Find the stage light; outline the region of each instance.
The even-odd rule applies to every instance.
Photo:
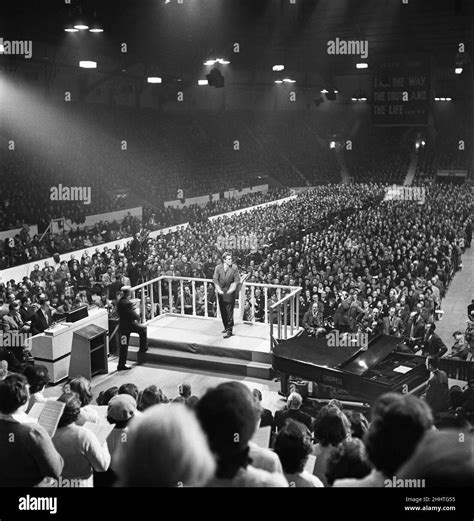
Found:
[[[274,65],[272,68],[272,70],[277,72],[282,71],[283,71],[285,67],[283,66],[285,65]]]
[[[275,80],[274,83],[278,84],[282,84],[284,82],[281,80]]]
[[[421,142],[422,147],[423,145],[424,147],[426,143],[423,139]]]
[[[357,63],[356,66],[357,69],[367,69],[369,64],[365,63],[360,62],[362,63]]]
[[[445,98],[444,97],[440,97],[439,100],[441,101],[445,101]]]
[[[79,66],[82,68],[97,68],[97,62],[93,61],[84,60],[79,62]]]
[[[69,32],[73,33],[74,32],[78,32],[78,29],[74,28],[75,27],[71,24],[69,24],[64,30],[66,31],[64,32]]]
[[[434,100],[436,101],[440,101],[440,98],[439,97],[435,97]]]
[[[330,144],[330,149],[335,149],[336,147],[336,143],[335,141],[331,141]]]
[[[320,91],[322,94],[327,94],[328,92],[328,90],[324,89]]]
[[[351,100],[355,102],[358,101],[358,98],[352,97]]]
[[[89,29],[89,26],[81,22],[74,25],[74,28],[78,30],[85,30]]]
[[[340,92],[338,90],[334,90],[334,93],[337,94]]]
[[[104,31],[104,30],[98,23],[94,23],[89,30],[89,32],[96,33],[100,33]]]
[[[456,67],[455,70],[455,74],[461,74],[463,71],[463,67]]]
[[[216,60],[214,60],[210,59],[210,60],[205,61],[203,64],[207,66],[214,65],[216,62]]]
[[[162,83],[162,78],[160,77],[148,77],[147,80],[148,83],[154,84],[158,84]]]
[[[445,98],[446,101],[452,101],[452,98],[450,97]]]
[[[198,80],[198,85],[208,85],[208,80]]]
[[[217,58],[216,61],[217,62],[223,65],[231,64],[230,63],[230,61],[220,58]]]
[[[367,101],[367,97],[362,97],[361,96],[360,101]]]
[[[289,78],[285,78],[284,77],[283,82],[288,83],[295,83],[296,80],[293,80]]]

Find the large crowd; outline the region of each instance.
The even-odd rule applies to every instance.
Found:
[[[408,481],[411,487],[465,487],[474,480],[472,460],[474,437],[470,423],[456,411],[474,411],[474,381],[464,393],[451,393],[449,397],[450,412],[442,417],[435,414],[425,400],[412,395],[390,393],[380,396],[367,415],[346,408],[336,400],[321,404],[309,414],[302,409],[303,398],[297,393],[290,394],[285,408],[274,412],[262,406],[262,393],[257,389],[251,390],[241,382],[228,382],[209,389],[200,397],[193,395],[189,384],[180,384],[177,394],[169,400],[156,384],[140,390],[135,384],[127,383],[104,390],[96,397],[99,407],[92,405],[94,397],[90,381],[82,377],[69,378],[56,402],[63,404],[57,428],[49,433],[27,413],[49,401],[43,394],[49,377],[45,366],[30,366],[23,374],[13,373],[0,376],[0,466],[8,471],[0,473],[0,486],[81,487],[312,487],[393,487]],[[254,436],[267,427],[266,436]]]

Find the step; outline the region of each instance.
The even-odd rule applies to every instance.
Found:
[[[227,374],[250,377],[268,380],[272,380],[275,375],[271,364],[251,361],[225,356],[206,355],[154,347],[150,347],[146,354],[146,364],[159,365],[166,365],[176,367],[191,369],[196,369],[215,372],[222,374]],[[130,346],[128,358],[133,361],[137,360],[138,347]]]

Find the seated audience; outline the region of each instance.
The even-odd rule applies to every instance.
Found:
[[[112,398],[118,394],[118,388],[116,385],[105,390],[100,392],[97,398],[97,405],[102,406],[107,406],[109,402]]]
[[[13,374],[0,381],[0,487],[30,487],[38,485],[46,478],[59,478],[63,469],[64,461],[55,448],[48,434],[44,428],[31,420],[25,413],[30,398],[26,379],[23,375]],[[13,436],[15,443],[11,442]]]
[[[167,400],[161,389],[159,389],[154,385],[153,385],[146,388],[140,392],[138,398],[137,407],[138,411],[142,412],[156,404],[167,403]]]
[[[299,422],[290,419],[286,423],[284,427],[279,431],[275,441],[274,450],[280,459],[285,477],[288,482],[290,487],[322,487],[324,486],[320,479],[305,470],[305,466],[312,451],[311,434],[305,425]]]
[[[332,448],[327,461],[326,472],[326,478],[329,486],[338,486],[338,480],[342,480],[350,478],[357,479],[365,478],[372,471],[372,466],[368,460],[364,443],[359,437],[345,440],[336,447]]]
[[[378,413],[374,418],[364,439],[368,457],[373,467],[372,473],[361,479],[345,479],[337,481],[333,486],[350,487],[384,487],[386,479],[391,480],[396,475],[399,469],[411,456],[425,433],[433,427],[433,417],[431,411],[424,401],[412,395],[401,395],[400,398],[394,400],[390,398],[391,403],[379,409]]]
[[[255,431],[259,417],[259,412],[255,406],[255,402],[249,389],[239,382],[228,382],[209,390],[200,400],[195,412],[208,439],[211,450],[215,456],[217,465],[215,476],[210,482],[208,486],[219,487],[287,487],[288,484],[282,474],[276,473],[271,473],[252,467],[249,455],[249,443]]]
[[[106,472],[110,463],[110,455],[106,442],[101,446],[95,434],[85,427],[75,424],[81,412],[81,401],[75,393],[68,393],[58,398],[57,400],[66,404],[59,422],[57,430],[52,440],[55,447],[64,460],[64,466],[57,486],[70,486],[73,482],[75,487],[93,487],[93,471],[100,472]],[[66,485],[62,485],[63,480],[68,480]]]
[[[351,434],[352,438],[357,438],[362,440],[367,431],[369,427],[369,423],[366,417],[362,413],[355,411],[348,411],[346,414],[351,426]]]
[[[337,407],[333,405],[325,405],[319,412],[315,421],[314,434],[315,440],[318,444],[313,448],[313,453],[316,457],[316,461],[313,474],[319,478],[325,487],[328,485],[326,475],[327,462],[332,448],[336,447],[350,436],[351,429],[349,421],[344,413]]]
[[[142,416],[131,425],[128,434],[128,443],[121,446],[117,455],[117,463],[116,470],[118,477],[118,486],[133,487],[195,487],[204,486],[211,480],[214,475],[216,465],[208,444],[207,439],[193,413],[181,405],[173,404],[167,407],[153,406],[147,409]]]
[[[46,402],[46,398],[43,395],[44,388],[50,381],[48,370],[44,365],[32,365],[26,367],[23,372],[23,375],[27,378],[29,386],[30,398],[27,410],[25,411],[28,413],[35,403],[42,403]]]
[[[464,488],[474,482],[474,465],[473,461],[474,447],[474,436],[466,433],[464,441],[460,442],[458,431],[447,430],[442,432],[428,432],[420,442],[415,452],[397,473],[397,478],[411,480],[424,480],[424,486],[432,488],[444,489],[454,487]]]
[[[272,413],[269,409],[263,408],[262,405],[261,410],[260,422],[259,427],[263,427],[270,426],[273,431],[274,425],[274,418]],[[252,393],[256,401],[261,405],[263,397],[261,391],[257,389],[253,389]]]
[[[278,431],[283,427],[288,419],[292,419],[304,424],[310,431],[312,427],[312,417],[300,410],[303,402],[302,396],[298,393],[294,392],[288,396],[286,408],[275,412],[275,425]]]
[[[92,401],[93,397],[91,382],[83,377],[74,377],[63,387],[63,392],[67,394],[73,392],[77,394],[81,402],[81,410],[76,422],[77,425],[82,425],[87,422],[100,423],[99,414],[90,405]]]

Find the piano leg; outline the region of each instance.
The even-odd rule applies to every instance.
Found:
[[[289,375],[284,373],[280,373],[280,390],[279,394],[286,397],[288,394],[288,387]]]

